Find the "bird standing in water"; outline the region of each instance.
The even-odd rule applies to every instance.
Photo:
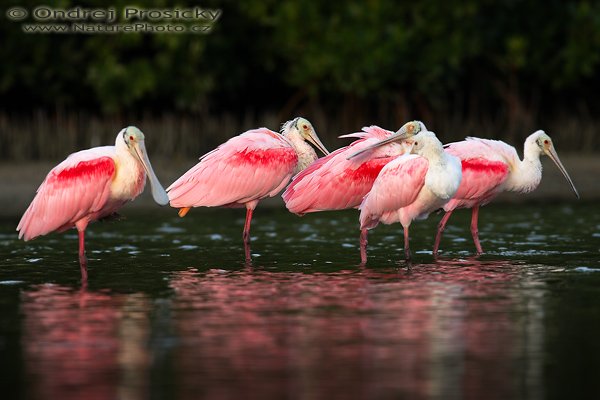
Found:
[[[478,225],[479,207],[490,202],[501,192],[510,191],[525,193],[535,190],[541,181],[542,171],[541,156],[546,155],[553,161],[569,183],[578,199],[578,192],[556,153],[552,140],[544,131],[538,130],[527,138],[524,145],[524,159],[520,159],[515,148],[501,141],[475,138],[468,138],[464,141],[447,144],[446,152],[461,159],[463,179],[453,199],[444,206],[445,215],[439,223],[432,253],[437,256],[442,234],[453,211],[458,208],[472,208],[471,231],[477,253],[482,254],[483,250],[479,240]]]
[[[180,208],[179,215],[183,218],[191,207],[207,206],[245,207],[247,211],[243,234],[246,259],[250,260],[250,228],[253,211],[261,199],[277,195],[288,183],[291,177],[304,169],[318,158],[316,152],[306,141],[310,142],[326,155],[329,153],[318,137],[311,123],[304,118],[296,118],[283,124],[281,134],[265,128],[251,130],[232,138],[214,150],[201,157],[199,162],[178,179],[167,189],[171,207]]]
[[[380,221],[386,224],[397,222],[402,224],[404,232],[404,248],[406,260],[410,260],[411,256],[409,241],[409,227],[414,219],[425,219],[432,212],[440,208],[452,198],[458,189],[462,177],[460,159],[445,152],[442,145],[433,132],[424,130],[411,138],[406,139],[407,134],[394,136],[392,140],[406,140],[413,144],[411,154],[403,155],[385,165],[377,177],[370,192],[364,199],[360,207],[360,223],[361,229],[371,229],[377,226]],[[387,139],[372,146],[373,148],[391,141]]]
[[[325,157],[318,159],[303,171],[296,175],[282,196],[289,211],[301,215],[314,212],[332,210],[339,210],[358,207],[366,194],[370,191],[377,176],[383,167],[389,162],[406,151],[406,147],[403,142],[392,142],[385,146],[366,152],[358,157],[347,159],[350,155],[388,138],[394,135],[404,135],[426,129],[420,121],[411,121],[400,128],[397,133],[376,126],[364,127],[361,132],[340,136],[340,138],[359,138],[348,146],[339,149]],[[360,246],[361,262],[366,263],[367,229],[361,229]]]
[[[145,148],[144,135],[138,128],[131,126],[120,131],[113,146],[96,147],[74,153],[50,171],[38,189],[35,197],[18,224],[19,237],[27,241],[54,231],[61,232],[74,227],[77,229],[79,238],[79,258],[83,281],[87,280],[87,259],[85,255],[85,231],[88,224],[93,221],[110,216],[126,203],[136,198],[143,191],[147,176],[150,182],[154,199],[160,205],[168,205],[168,197],[153,170]]]

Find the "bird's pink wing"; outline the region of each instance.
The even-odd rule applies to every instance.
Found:
[[[292,212],[301,214],[320,210],[314,208],[313,203],[318,203],[315,197],[318,192],[321,180],[321,176],[327,174],[332,165],[334,165],[339,156],[344,154],[348,146],[336,150],[328,155],[317,159],[306,168],[293,177],[292,181],[288,186],[282,196],[288,209]]]
[[[414,202],[425,183],[425,178],[428,168],[428,162],[425,158],[415,155],[404,155],[390,162],[383,168],[375,181],[371,190],[364,199],[360,207],[361,211],[360,217],[361,229],[366,228],[371,228],[376,225],[380,217],[385,213],[394,211],[407,206]]]
[[[467,137],[466,140],[458,142],[446,144],[444,147],[453,152],[451,154],[455,155],[461,159],[472,158],[484,158],[493,161],[502,161],[509,165],[511,169],[519,162],[519,157],[515,148],[502,141],[496,140],[486,139],[471,137]]]
[[[286,139],[282,136],[265,128],[261,128],[246,132],[231,139],[201,158],[200,162],[193,167],[177,180],[168,189],[171,207],[218,206],[240,204],[276,195],[289,181],[298,162],[297,154]]]
[[[451,201],[446,205],[445,209],[452,209],[465,206],[472,206],[475,204],[483,204],[487,202],[497,194],[497,190],[502,183],[507,179],[510,169],[510,165],[506,159],[511,153],[499,153],[497,148],[482,140],[471,140],[460,142],[450,145],[445,151],[460,158],[462,166],[462,179],[459,188]],[[488,141],[495,145],[497,141]]]
[[[76,222],[87,215],[99,212],[105,206],[110,194],[110,185],[116,169],[110,150],[106,151],[95,149],[90,149],[73,154],[49,172],[44,181],[40,186],[34,199],[22,217],[18,225],[19,237],[28,240],[53,231],[67,229],[74,226]]]
[[[378,140],[382,140],[387,138],[393,134],[394,132],[387,130],[375,125],[367,127],[363,127],[361,132],[352,133],[340,136],[340,138],[353,138],[366,139],[373,138]]]
[[[380,127],[375,125],[372,125],[368,127],[364,127],[361,129],[367,133],[369,133],[368,134],[370,138],[374,138],[380,140],[386,139],[387,138],[394,134],[394,132]]]
[[[358,207],[363,198],[369,191],[382,168],[395,157],[389,156],[384,152],[395,153],[389,149],[379,149],[364,157],[355,158],[348,160],[349,155],[378,141],[378,139],[368,139],[366,140],[357,140],[350,145],[339,149],[325,157],[318,159],[303,171],[296,175],[282,196],[288,209],[292,212],[299,214],[329,210],[338,210]]]

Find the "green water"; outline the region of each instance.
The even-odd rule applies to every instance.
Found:
[[[55,234],[26,243],[16,240],[16,220],[0,222],[0,398],[55,399],[168,398],[189,399],[319,399],[342,398],[485,399],[598,398],[600,386],[600,207],[575,202],[549,205],[487,206],[481,210],[480,234],[486,255],[475,259],[469,230],[469,211],[455,212],[442,241],[442,258],[435,263],[430,253],[438,214],[413,225],[411,233],[414,262],[410,267],[403,260],[401,227],[381,226],[370,233],[368,265],[359,266],[357,211],[315,214],[299,218],[281,210],[257,209],[252,230],[252,264],[245,264],[241,238],[243,210],[194,210],[183,220],[167,208],[145,213],[123,210],[126,220],[92,224],[88,231],[89,284],[82,288],[77,260],[77,237],[75,233]]]

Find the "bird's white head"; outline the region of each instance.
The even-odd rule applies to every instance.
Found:
[[[424,156],[428,156],[431,154],[443,154],[444,152],[442,144],[434,133],[429,131],[425,130],[405,140],[406,144],[412,145],[410,152],[412,154],[416,154]]]
[[[398,130],[394,136],[399,140],[403,138],[408,138],[416,135],[421,132],[427,131],[427,129],[423,122],[417,120],[413,120],[415,121],[410,121],[406,123]]]
[[[579,194],[572,180],[560,160],[554,147],[552,139],[542,130],[538,130],[532,134],[526,139],[524,149],[524,157],[538,157],[544,154],[548,156],[553,161],[570,185],[577,198],[580,198]]]
[[[307,119],[300,117],[294,119],[286,122],[282,126],[281,132],[285,136],[291,138],[295,136],[300,138],[305,141],[309,142],[319,149],[323,154],[328,155],[329,152],[322,143],[319,138],[311,123]]]
[[[129,126],[129,127],[122,129],[117,136],[117,148],[124,144],[129,153],[142,165],[150,182],[152,194],[155,201],[161,205],[165,205],[169,203],[168,195],[160,183],[154,172],[146,151],[144,134],[137,127]]]

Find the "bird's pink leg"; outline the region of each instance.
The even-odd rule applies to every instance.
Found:
[[[445,229],[447,222],[452,214],[453,210],[451,210],[446,212],[438,225],[438,228],[435,239],[433,251],[433,256],[437,258],[440,243],[441,241],[442,234]]]
[[[247,208],[246,218],[243,233],[243,240],[246,245],[250,242],[250,229],[253,212],[253,208]]]
[[[409,246],[409,227],[407,226],[408,227],[404,227],[404,245],[405,257],[407,261],[411,260],[411,254]]]
[[[368,230],[366,229],[361,229],[360,238],[360,248],[361,264],[366,264],[367,260],[367,254],[368,234]]]
[[[79,244],[79,259],[82,283],[87,283],[87,258],[85,254],[85,229],[81,230],[78,230]]]
[[[483,250],[480,243],[479,239],[478,224],[478,219],[479,205],[477,205],[472,208],[471,231],[474,242],[476,248],[477,254],[483,254]]]
[[[244,246],[245,258],[246,263],[251,263],[251,251],[250,244],[246,242],[244,242]]]
[[[251,260],[250,239],[250,230],[254,207],[255,208],[259,202],[256,200],[250,202],[246,203],[246,207],[247,211],[243,234],[243,238],[245,254],[246,261],[248,262]]]
[[[246,218],[243,234],[243,238],[246,262],[250,262],[251,258],[250,239],[250,228],[253,211],[253,209],[249,208],[247,209]]]
[[[76,222],[75,225],[78,232],[79,244],[79,257],[80,267],[82,279],[82,283],[87,284],[87,266],[88,262],[85,253],[85,231],[89,221],[83,219]]]

